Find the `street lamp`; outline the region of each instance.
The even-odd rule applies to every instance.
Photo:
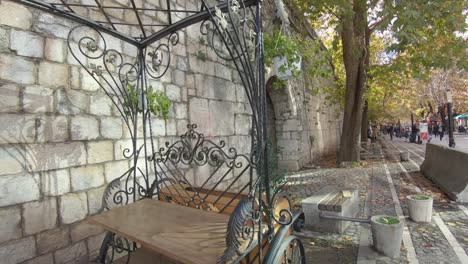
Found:
[[[455,147],[455,142],[453,132],[453,126],[452,121],[453,123],[452,116],[452,105],[453,101],[452,96],[451,89],[447,89],[446,92],[447,99],[447,103],[448,121],[448,127],[449,143],[449,147]]]

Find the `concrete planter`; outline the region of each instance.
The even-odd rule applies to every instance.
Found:
[[[408,161],[409,159],[409,152],[400,152],[400,161]]]
[[[394,258],[400,256],[400,249],[402,241],[403,228],[403,224],[397,218],[393,216],[382,215],[379,215],[371,217],[371,228],[374,246],[377,251],[387,256]],[[396,220],[396,223],[382,223],[381,220],[382,218]]]
[[[410,218],[414,221],[417,222],[426,222],[430,223],[431,222],[432,212],[433,201],[432,197],[425,195],[409,195],[411,196],[407,196],[407,200]]]

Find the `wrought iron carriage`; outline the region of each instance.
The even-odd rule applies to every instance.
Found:
[[[62,0],[58,1],[14,0],[25,5],[80,23],[70,31],[68,38],[69,52],[107,94],[124,121],[131,139],[131,146],[124,149],[123,154],[132,164],[129,169],[109,183],[105,190],[103,204],[106,210],[134,203],[143,199],[152,199],[178,205],[229,215],[225,233],[225,251],[217,259],[218,263],[305,263],[304,249],[300,240],[290,233],[299,213],[292,211],[290,201],[282,189],[272,190],[269,179],[267,138],[266,95],[263,60],[262,5],[261,0],[196,0],[185,3],[185,9],[174,7],[167,0],[164,7],[144,7],[131,0],[128,6],[110,6],[99,0],[95,0],[95,4]],[[198,23],[202,35],[218,58],[235,67],[243,85],[252,115],[250,151],[240,154],[234,146],[227,146],[225,142],[207,138],[196,130],[197,126],[191,123],[187,127],[188,131],[173,142],[166,142],[164,147],[157,148],[158,142],[154,129],[154,112],[148,104],[147,97],[157,82],[152,81],[161,79],[170,68],[173,50],[180,42],[178,31]],[[126,263],[132,262],[132,256],[142,246],[113,232],[107,232],[98,259],[98,263],[111,263],[118,259]],[[136,47],[137,53],[134,59],[112,48],[105,35],[110,35]],[[118,9],[133,12],[137,22],[117,22],[108,16],[109,11]],[[104,20],[97,21],[80,13],[83,8],[99,13]],[[163,23],[147,14],[151,12],[157,16],[164,13],[168,19]],[[154,222],[141,225],[157,225],[162,223]],[[127,86],[134,87],[134,91],[128,91]]]

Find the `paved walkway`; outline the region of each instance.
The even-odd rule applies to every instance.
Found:
[[[349,187],[360,189],[360,210],[359,217],[366,218],[372,215],[385,214],[399,216],[405,226],[401,253],[399,258],[392,259],[376,253],[372,248],[372,239],[368,224],[352,223],[345,234],[316,233],[304,230],[300,235],[305,241],[307,258],[309,263],[451,263],[468,263],[468,204],[457,204],[449,201],[445,195],[419,172],[419,166],[424,158],[424,145],[411,144],[400,139],[384,140],[382,146],[378,144],[373,144],[365,151],[363,164],[355,168],[314,169],[293,175],[289,178],[290,187],[295,203],[326,186]],[[418,193],[425,193],[434,197],[433,223],[427,224],[419,224],[413,222],[407,217],[408,213],[405,196]],[[399,162],[397,156],[399,152],[404,150],[410,152],[410,160],[406,162]]]

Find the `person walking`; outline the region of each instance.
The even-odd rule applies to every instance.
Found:
[[[440,141],[442,141],[444,134],[444,128],[443,124],[440,124],[438,129],[438,133],[440,137]]]
[[[437,137],[438,135],[439,127],[438,123],[436,123],[433,130],[434,136]]]
[[[391,141],[393,139],[393,135],[394,131],[393,124],[390,124],[388,128],[388,132],[390,136]]]

